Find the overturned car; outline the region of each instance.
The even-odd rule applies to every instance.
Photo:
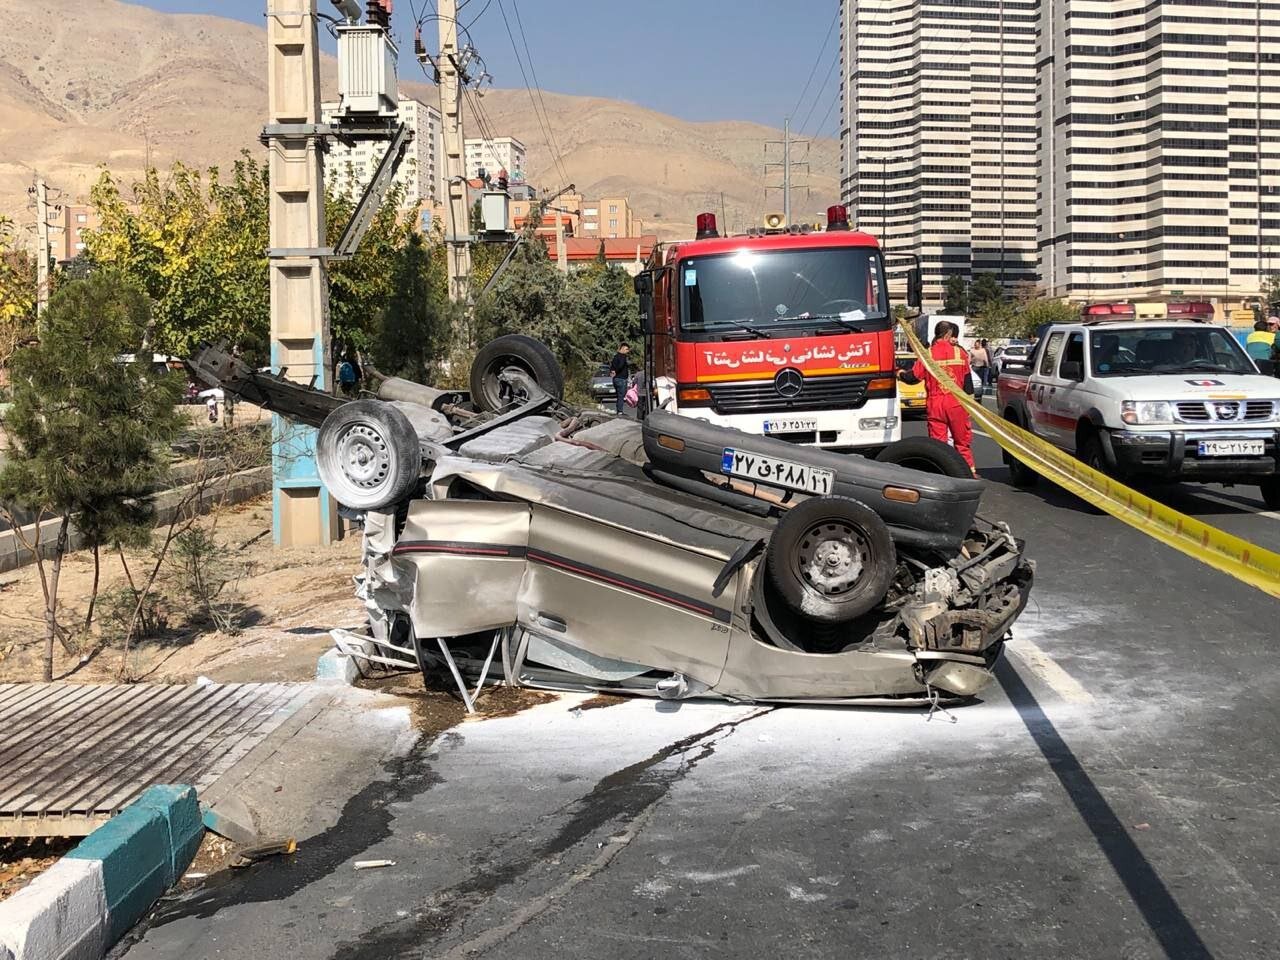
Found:
[[[321,479],[363,531],[363,564],[356,591],[369,613],[367,634],[334,632],[341,648],[366,663],[442,672],[455,680],[467,703],[487,678],[533,687],[778,702],[908,704],[971,697],[986,684],[1012,624],[1027,603],[1034,568],[1006,526],[977,517],[982,486],[951,447],[923,438],[902,439],[873,458],[820,451],[655,410],[641,423],[561,402],[563,380],[550,350],[531,338],[507,335],[480,350],[467,393],[438,390],[403,380],[377,377],[371,396],[349,402],[249,368],[211,347],[192,360],[192,371],[233,394],[318,428],[317,457]]]

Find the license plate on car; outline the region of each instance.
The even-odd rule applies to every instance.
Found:
[[[1263,455],[1265,451],[1264,441],[1260,439],[1250,439],[1246,440],[1211,440],[1198,442],[1198,455],[1204,457],[1253,456]]]
[[[788,460],[725,448],[722,457],[722,473],[813,494],[826,495],[832,492],[834,484],[834,471],[818,468]]]
[[[807,419],[783,419],[765,420],[763,431],[766,434],[786,433],[816,431],[817,427],[817,422],[815,418]]]

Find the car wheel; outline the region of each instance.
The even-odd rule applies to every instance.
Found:
[[[354,510],[379,510],[397,503],[409,496],[416,487],[421,473],[422,457],[419,438],[408,418],[392,405],[382,401],[367,399],[346,403],[332,411],[321,424],[316,443],[317,469],[322,482],[339,503]]]
[[[509,369],[515,369],[531,377],[541,390],[560,400],[564,393],[563,373],[553,352],[539,340],[525,335],[513,334],[499,337],[487,344],[478,353],[470,371],[470,386],[472,398],[482,412],[495,412],[514,402],[522,402],[525,398],[501,381],[500,374]]]
[[[1268,509],[1275,510],[1280,510],[1280,476],[1275,476],[1264,479],[1260,484],[1260,491],[1264,502]]]
[[[864,504],[847,497],[813,497],[790,509],[780,520],[768,544],[765,561],[770,582],[792,610],[809,620],[821,623],[843,623],[855,619],[880,603],[891,584],[897,565],[896,550],[885,522]]]
[[[1096,433],[1088,433],[1081,438],[1077,446],[1077,458],[1090,468],[1104,474],[1109,473],[1101,442]]]
[[[1011,483],[1016,487],[1029,488],[1036,485],[1039,478],[1035,471],[1007,451],[1002,451],[1002,459],[1008,469]],[[1006,415],[1005,420],[1012,423],[1016,426],[1021,426],[1013,416]]]
[[[890,443],[874,457],[878,462],[894,464],[927,473],[944,475],[949,477],[970,479],[974,476],[963,456],[947,443],[927,437],[909,437]]]

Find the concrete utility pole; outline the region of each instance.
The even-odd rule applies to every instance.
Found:
[[[48,305],[50,294],[49,262],[51,253],[49,234],[49,219],[47,185],[43,177],[38,177],[35,186],[35,196],[37,223],[37,295],[36,299],[37,317],[42,316]]]
[[[268,80],[269,121],[264,135],[269,147],[269,271],[271,327],[271,365],[291,379],[323,389],[327,386],[331,364],[323,184],[323,157],[318,126],[321,120],[317,0],[267,0]],[[314,458],[315,430],[288,425],[277,415],[273,425],[273,538],[278,545],[312,545],[329,543],[339,535],[336,506],[319,481]]]
[[[439,53],[437,64],[443,126],[443,146],[448,209],[445,231],[448,285],[450,300],[464,303],[468,301],[471,266],[470,243],[470,212],[467,205],[467,190],[463,131],[460,105],[462,77],[458,40],[456,0],[438,0]]]

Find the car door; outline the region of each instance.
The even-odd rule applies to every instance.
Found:
[[[607,660],[681,673],[712,686],[719,680],[728,653],[733,586],[718,597],[711,592],[725,561],[541,504],[533,504],[529,539],[528,568],[519,599],[519,622],[531,632],[588,654],[582,660]]]
[[[1061,445],[1062,437],[1055,416],[1056,395],[1059,383],[1057,368],[1066,339],[1066,331],[1055,331],[1050,334],[1044,348],[1036,357],[1035,366],[1028,381],[1026,405],[1035,433],[1056,445]]]
[[[1058,365],[1056,382],[1048,392],[1048,403],[1060,444],[1065,449],[1075,451],[1076,425],[1089,407],[1089,399],[1084,385],[1086,365],[1085,350],[1085,337],[1083,331],[1070,331],[1067,336]]]

